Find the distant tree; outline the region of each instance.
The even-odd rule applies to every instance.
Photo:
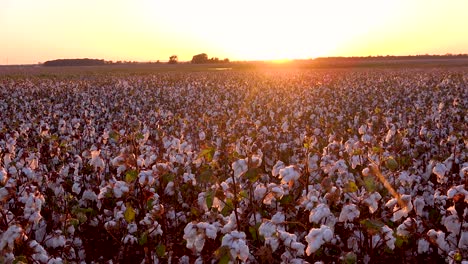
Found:
[[[225,63],[229,63],[231,61],[227,58],[226,58],[222,61]]]
[[[177,55],[173,55],[169,57],[169,62],[167,63],[172,64],[176,64],[178,61],[178,57]]]
[[[84,58],[85,59],[61,59],[48,61],[44,62],[43,66],[92,66],[105,65],[105,60]]]
[[[206,53],[202,53],[200,54],[194,55],[192,59],[191,63],[200,64],[209,62],[208,61],[208,55]]]

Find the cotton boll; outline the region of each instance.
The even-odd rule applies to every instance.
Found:
[[[277,161],[277,162],[273,167],[272,171],[272,175],[275,177],[279,175],[279,171],[285,167],[285,164],[281,161]]]
[[[428,252],[430,247],[430,243],[425,239],[424,238],[420,238],[418,241],[418,248],[417,250],[418,254],[423,254]]]
[[[381,198],[382,198],[380,194],[377,192],[375,192],[370,195],[364,200],[364,203],[368,205],[369,209],[369,211],[372,215],[378,208],[378,203]]]
[[[321,203],[310,212],[309,217],[309,222],[318,224],[319,223],[327,217],[331,215],[331,213],[329,207],[325,204]]]
[[[279,178],[281,179],[281,183],[285,184],[290,182],[294,182],[298,180],[300,176],[300,172],[298,168],[296,166],[292,165],[287,167],[286,167],[279,170]]]
[[[247,245],[245,240],[246,236],[244,232],[233,231],[230,233],[225,235],[222,240],[222,246],[227,246],[230,250],[231,256],[234,260],[238,259],[242,261],[247,261],[248,258],[250,254],[249,249]]]
[[[322,225],[320,228],[312,228],[308,234],[305,238],[308,244],[307,248],[306,249],[306,255],[308,256],[315,252],[325,243],[331,241],[333,234],[332,230],[327,226]]]
[[[423,197],[417,196],[413,202],[413,204],[415,209],[416,215],[423,217],[423,212],[425,205],[425,201]]]
[[[232,163],[232,168],[234,171],[234,177],[238,178],[243,175],[243,174],[247,172],[248,168],[248,165],[246,160],[244,159],[240,159]]]
[[[437,163],[434,167],[432,171],[437,177],[437,181],[442,184],[447,182],[448,179],[445,176],[448,170],[444,163]]]
[[[447,228],[447,231],[458,235],[459,232],[461,227],[461,224],[457,215],[455,214],[456,215],[451,215],[444,218],[443,221],[444,226]]]
[[[359,217],[360,213],[360,212],[357,206],[353,204],[349,204],[344,206],[343,207],[339,217],[339,222],[350,222]]]

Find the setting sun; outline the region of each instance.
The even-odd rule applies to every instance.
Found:
[[[165,61],[175,53],[181,61],[190,61],[193,55],[204,52],[210,56],[235,60],[267,60],[304,59],[325,56],[353,56],[466,53],[468,45],[467,24],[463,11],[468,10],[468,2],[459,0],[449,2],[416,0],[412,1],[372,1],[368,0],[354,1],[247,1],[223,2],[211,0],[193,1],[155,1],[149,0],[127,1],[69,1],[47,0],[43,1],[21,0],[8,0],[0,2],[0,34],[2,41],[0,52],[0,64],[13,64],[32,63],[59,58],[91,57],[110,60],[153,61],[158,60]]]

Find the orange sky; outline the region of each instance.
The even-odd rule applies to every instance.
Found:
[[[323,56],[413,55],[424,54],[468,53],[468,20],[466,16],[468,0],[394,0],[390,1],[368,0],[341,1],[293,0],[289,1],[243,0],[230,1],[216,0],[157,0],[0,0],[0,64],[31,64],[59,58],[99,58],[108,60],[165,61],[174,53],[182,61],[191,60],[193,55],[204,52],[211,56],[236,60],[270,60],[304,58]]]

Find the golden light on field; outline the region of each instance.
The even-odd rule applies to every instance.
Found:
[[[42,1],[26,0],[2,0],[0,4],[0,64],[31,63],[59,58],[89,57],[110,60],[165,61],[174,53],[182,61],[191,60],[193,55],[204,52],[211,57],[226,58],[233,60],[268,60],[303,59],[324,56],[354,56],[463,53],[468,53],[468,21],[463,13],[468,9],[468,1],[458,0],[447,1],[421,0],[406,1],[402,0],[386,1],[357,0],[353,1],[308,1],[304,0],[290,1],[243,0],[235,1],[202,0],[198,1],[179,0],[171,1],[142,0],[94,1],[90,0],[74,1],[46,0]]]

